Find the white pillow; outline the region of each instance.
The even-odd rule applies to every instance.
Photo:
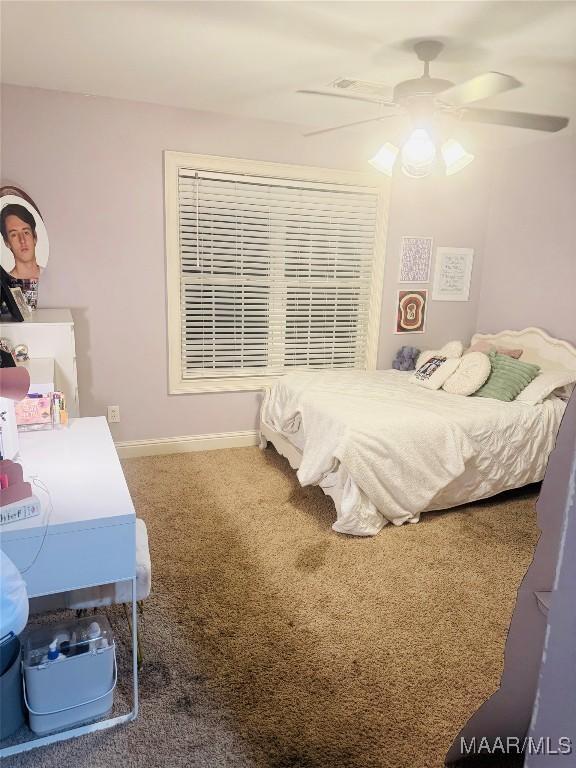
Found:
[[[555,389],[576,383],[576,371],[572,371],[565,369],[555,369],[557,370],[541,371],[532,382],[525,387],[516,398],[516,401],[530,405],[536,405],[543,402]]]
[[[417,359],[415,367],[416,370],[420,368],[423,364],[433,356],[439,354],[438,352],[431,350],[427,350],[422,352],[421,352]]]
[[[491,365],[490,358],[485,354],[481,352],[470,352],[463,356],[459,361],[459,365],[455,372],[446,380],[442,386],[445,391],[452,394],[467,396],[471,395],[479,389],[485,382],[488,378],[491,372]]]
[[[463,355],[464,347],[463,343],[458,340],[447,342],[439,351],[439,355],[449,358],[459,358]]]
[[[429,359],[411,376],[411,381],[416,384],[425,388],[435,390],[440,389],[446,380],[453,374],[460,364],[460,358],[447,358],[442,356],[434,355]]]
[[[447,343],[439,350],[429,350],[421,352],[417,360],[416,369],[420,368],[428,360],[433,356],[437,356],[449,358],[458,358],[462,356],[464,348],[463,342],[457,340],[455,341],[451,341]]]

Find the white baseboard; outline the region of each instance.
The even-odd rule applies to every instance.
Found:
[[[259,433],[255,430],[184,436],[169,438],[162,438],[146,440],[120,441],[115,443],[119,457],[127,458],[199,451],[252,446],[259,444]]]

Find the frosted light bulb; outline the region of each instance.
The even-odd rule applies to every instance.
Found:
[[[420,177],[428,175],[431,171],[436,158],[436,147],[426,131],[422,127],[414,130],[412,134],[402,148],[401,154],[403,170],[406,175],[413,177]]]
[[[441,149],[442,154],[446,168],[446,174],[451,175],[458,172],[471,163],[474,159],[474,155],[467,152],[460,143],[453,139],[448,139],[443,145]]]
[[[374,157],[369,160],[369,162],[376,170],[389,176],[392,176],[393,169],[396,161],[399,150],[393,145],[387,142],[380,148]]]

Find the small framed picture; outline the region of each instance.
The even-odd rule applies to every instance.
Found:
[[[427,283],[430,279],[430,274],[433,244],[433,237],[423,237],[403,236],[401,244],[400,265],[398,282],[403,283]]]
[[[23,317],[25,319],[31,316],[31,309],[25,298],[21,288],[19,287],[9,288],[14,298],[15,302]]]
[[[396,334],[411,333],[423,333],[425,329],[425,323],[427,304],[428,291],[424,289],[417,290],[398,290],[395,330]]]
[[[437,247],[432,299],[443,301],[469,301],[469,296],[474,254],[474,249],[467,248]]]

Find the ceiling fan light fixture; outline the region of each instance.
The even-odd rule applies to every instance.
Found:
[[[453,139],[448,139],[442,146],[441,151],[445,166],[447,175],[452,175],[458,172],[467,166],[475,159],[474,155],[466,151],[462,145],[457,141]]]
[[[391,177],[392,175],[399,151],[393,144],[387,142],[377,152],[368,162],[377,170]]]
[[[434,165],[436,158],[436,146],[424,128],[417,128],[412,133],[410,137],[403,146],[401,152],[402,166],[404,173],[408,176],[416,178],[423,177],[429,175]]]

